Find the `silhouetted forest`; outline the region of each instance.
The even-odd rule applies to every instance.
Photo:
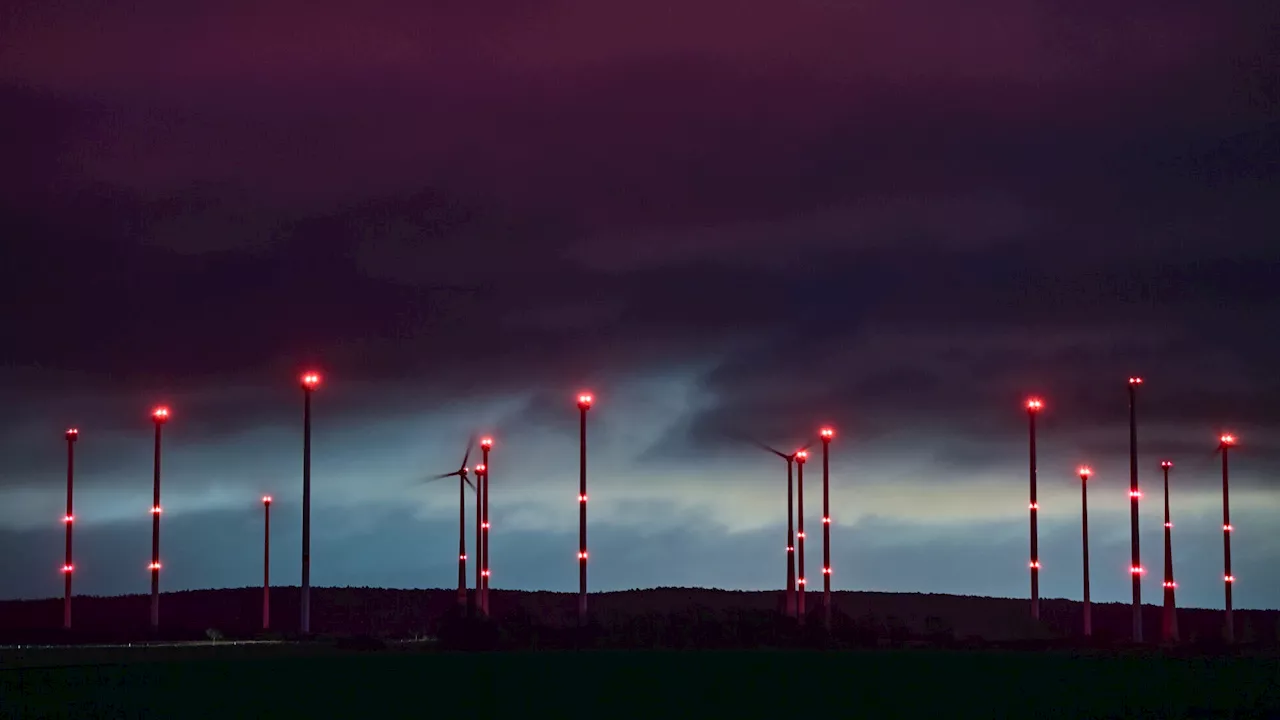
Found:
[[[400,590],[352,587],[312,589],[312,627],[315,635],[373,647],[387,640],[434,638],[444,647],[466,648],[595,646],[674,648],[785,647],[817,643],[861,647],[925,644],[936,646],[1042,646],[1083,644],[1080,603],[1064,600],[1042,600],[1040,623],[1030,620],[1026,600],[932,594],[833,592],[833,630],[829,635],[823,631],[820,595],[812,595],[804,628],[778,612],[783,593],[667,588],[592,594],[590,623],[577,629],[576,594],[491,590],[492,619],[478,619],[458,606],[455,590]],[[262,631],[261,588],[220,589],[167,593],[161,597],[161,630],[153,634],[148,626],[149,596],[75,597],[73,631],[62,630],[62,599],[0,602],[0,642],[14,644],[129,642],[145,640],[181,640],[291,638],[298,628],[300,591],[294,586],[271,590],[272,630]],[[1235,612],[1237,639],[1241,645],[1264,647],[1280,646],[1280,612],[1248,610]],[[1223,615],[1218,610],[1181,609],[1178,618],[1183,645],[1211,647],[1221,642]],[[1130,605],[1114,603],[1093,605],[1094,645],[1126,644],[1130,636]],[[1145,634],[1148,641],[1159,641],[1161,607],[1145,606]]]

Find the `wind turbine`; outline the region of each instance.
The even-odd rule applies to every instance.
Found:
[[[1036,396],[1026,400],[1025,407],[1028,415],[1029,433],[1029,482],[1030,550],[1030,563],[1031,602],[1030,609],[1032,619],[1039,620],[1039,574],[1040,566],[1038,548],[1038,514],[1037,485],[1036,417],[1044,406],[1043,401]]]
[[[490,522],[488,513],[489,497],[489,455],[493,445],[493,439],[489,437],[483,437],[480,442],[482,451],[482,470],[478,478],[481,496],[483,539],[479,555],[479,559],[482,565],[483,584],[481,588],[481,608],[484,615],[489,616],[489,591],[490,577],[489,554],[489,540]]]
[[[1131,566],[1133,642],[1138,643],[1143,642],[1143,629],[1141,599],[1141,581],[1144,571],[1140,559],[1139,530],[1139,504],[1141,496],[1138,479],[1136,406],[1137,402],[1137,387],[1143,383],[1142,377],[1129,377],[1128,382],[1129,414],[1130,484]]]
[[[1231,567],[1231,536],[1233,529],[1230,519],[1228,450],[1236,444],[1237,440],[1235,435],[1227,433],[1221,435],[1218,448],[1221,452],[1222,458],[1223,531],[1224,569],[1225,635],[1227,643],[1233,643],[1235,638],[1233,619],[1232,588],[1235,580]]]
[[[151,584],[150,624],[153,632],[157,631],[159,626],[159,574],[161,567],[159,552],[160,538],[160,516],[162,511],[160,500],[161,464],[161,429],[171,416],[168,407],[161,406],[154,409],[152,413],[155,428],[154,439],[153,484],[153,504],[151,508],[152,522],[152,559],[148,568],[150,572]]]
[[[1177,643],[1179,636],[1176,613],[1175,583],[1173,566],[1171,532],[1173,525],[1171,521],[1169,489],[1169,477],[1173,462],[1167,460],[1160,462],[1163,474],[1164,526],[1164,599],[1162,621],[1163,640],[1167,643]]]
[[[824,627],[828,632],[831,628],[831,582],[830,531],[831,520],[829,504],[829,454],[830,444],[836,432],[830,427],[823,427],[819,432],[823,448],[822,461],[823,483],[823,580],[824,584],[823,593],[823,613]]]
[[[794,497],[794,463],[797,458],[798,451],[788,454],[753,439],[745,438],[752,444],[783,459],[787,465],[787,514],[786,563],[787,578],[785,596],[785,612],[788,616],[797,617],[796,571],[795,558]],[[807,445],[800,450],[807,450]]]
[[[799,624],[803,626],[806,618],[805,597],[806,584],[805,571],[805,548],[803,476],[803,469],[808,457],[807,450],[801,449],[794,454],[796,463],[797,475],[798,562],[797,569],[798,576],[797,583],[797,616]]]
[[[1087,466],[1081,466],[1078,470],[1078,474],[1081,481],[1082,517],[1082,569],[1083,601],[1082,605],[1083,615],[1083,633],[1086,638],[1092,636],[1092,626],[1090,588],[1089,538],[1088,523],[1088,481],[1093,471]]]
[[[579,445],[580,453],[579,492],[578,496],[579,516],[579,542],[578,561],[579,575],[578,620],[579,627],[585,626],[587,621],[587,570],[588,566],[587,533],[587,414],[594,401],[592,393],[583,392],[578,395],[577,404],[579,411],[580,441]]]
[[[62,570],[64,577],[64,629],[71,630],[72,575],[74,568],[72,548],[73,538],[73,488],[74,466],[74,445],[78,438],[78,429],[73,427],[65,430],[65,436],[67,447],[66,511],[63,520],[65,527],[65,558]]]
[[[459,477],[459,529],[458,604],[462,607],[467,607],[466,562],[467,558],[466,553],[465,530],[466,519],[465,510],[465,491],[467,487],[475,488],[468,477],[470,470],[467,465],[474,440],[473,438],[468,443],[462,462],[459,469],[429,478],[428,482],[455,477]]]

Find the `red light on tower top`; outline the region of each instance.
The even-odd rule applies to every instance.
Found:
[[[833,428],[829,427],[823,427],[820,431],[820,437],[825,441],[831,440],[834,436],[835,432]]]
[[[1029,412],[1039,412],[1043,407],[1043,401],[1039,398],[1032,397],[1026,401],[1026,407]]]
[[[493,439],[490,437],[485,437],[480,440],[480,444],[482,448],[486,449],[490,449],[493,445]]]
[[[579,393],[577,400],[578,407],[584,410],[590,408],[594,400],[593,395],[589,393]]]
[[[300,383],[304,389],[310,391],[316,389],[321,383],[321,376],[318,372],[310,371],[303,373],[300,377]]]
[[[77,439],[78,435],[78,429],[73,427],[74,428],[68,428],[65,432],[65,437],[69,440],[73,441]]]
[[[1236,437],[1231,434],[1224,434],[1220,436],[1220,441],[1221,445],[1226,446],[1233,446],[1236,442]]]
[[[166,422],[170,416],[170,410],[166,407],[162,406],[154,409],[152,413],[153,419],[158,423]]]
[[[1078,474],[1082,479],[1090,477],[1092,475],[1092,471],[1090,467],[1086,466],[1082,466],[1078,468]]]
[[[482,475],[486,472],[487,466],[484,464],[478,464],[474,469],[476,473]]]
[[[1166,460],[1161,462],[1160,466],[1163,468],[1167,469],[1172,467],[1173,463],[1170,461]]]
[[[265,495],[267,496],[263,496],[262,501],[264,505],[269,505],[272,501],[272,497],[269,495]]]
[[[795,454],[796,461],[803,464],[807,460],[808,456],[807,450],[800,449]]]
[[[1128,381],[1130,385],[1139,385],[1143,383],[1143,378],[1134,376],[1136,377],[1129,377]]]

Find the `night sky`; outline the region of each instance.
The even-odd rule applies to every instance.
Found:
[[[1094,467],[1090,525],[1094,601],[1128,601],[1127,377],[1139,374],[1144,600],[1159,603],[1161,574],[1159,460],[1174,460],[1174,543],[1180,604],[1219,608],[1222,598],[1218,433],[1231,430],[1236,606],[1280,606],[1280,338],[1280,48],[1275,0],[986,0],[975,5],[934,0],[690,0],[667,7],[632,0],[354,3],[333,0],[206,3],[9,0],[0,24],[0,598],[59,594],[66,426],[78,426],[76,591],[98,595],[148,591],[152,406],[167,402],[162,589],[247,586],[261,581],[261,495],[273,494],[273,578],[299,582],[302,369],[326,374],[315,400],[312,584],[447,588],[456,582],[457,485],[421,479],[457,468],[470,433],[493,434],[492,561],[495,588],[576,590],[577,391],[591,389],[591,589],[663,586],[778,589],[784,581],[785,475],[782,461],[726,436],[738,431],[790,450],[832,422],[835,588],[1027,596],[1026,395],[1039,394],[1042,595],[1080,598],[1079,463]],[[820,583],[819,472],[812,464],[806,486],[810,582]]]

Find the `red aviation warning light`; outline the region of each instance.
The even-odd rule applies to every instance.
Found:
[[[158,423],[164,423],[170,418],[170,409],[164,406],[154,408],[152,415],[153,419]]]
[[[313,371],[304,372],[300,377],[300,385],[306,390],[311,391],[320,386],[322,379],[320,373]]]
[[[593,395],[589,393],[579,393],[577,400],[578,407],[584,410],[590,408],[594,400]]]
[[[1078,474],[1082,479],[1086,479],[1092,475],[1092,471],[1090,467],[1086,466],[1082,466],[1078,468]]]
[[[1027,399],[1026,403],[1026,409],[1030,412],[1037,412],[1044,408],[1043,402],[1040,398],[1035,397]]]
[[[491,449],[493,445],[493,439],[490,437],[483,437],[480,442],[481,447],[485,449]]]

